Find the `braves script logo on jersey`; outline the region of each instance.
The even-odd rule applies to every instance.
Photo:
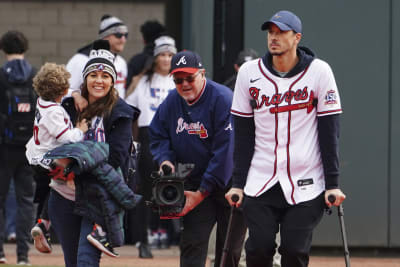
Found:
[[[325,105],[332,105],[337,104],[337,98],[336,91],[332,90],[329,90],[326,95],[325,98]]]
[[[256,104],[255,108],[259,110],[263,105],[268,106],[274,105],[269,109],[271,113],[287,112],[290,111],[302,109],[306,109],[309,114],[316,105],[317,99],[314,99],[314,92],[312,91],[308,94],[308,88],[307,86],[302,89],[298,89],[297,91],[287,91],[283,93],[277,93],[271,96],[259,95],[261,89],[254,87],[250,87],[249,90],[250,95],[256,100]],[[310,99],[306,102],[293,104],[290,104],[293,99],[296,101],[300,101]],[[288,105],[277,106],[284,102],[288,103]]]
[[[176,64],[178,67],[181,63],[182,64],[186,65],[186,61],[185,56],[182,56]]]
[[[188,123],[184,122],[184,119],[180,117],[179,119],[178,117],[176,132],[178,134],[184,131],[187,131],[188,135],[189,134],[199,135],[200,138],[207,138],[208,136],[207,130],[202,123],[198,122],[194,123]]]

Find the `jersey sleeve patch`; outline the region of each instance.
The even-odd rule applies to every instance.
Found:
[[[324,103],[326,106],[335,105],[338,103],[338,98],[337,94],[335,90],[328,90],[325,95],[324,99],[325,99]]]

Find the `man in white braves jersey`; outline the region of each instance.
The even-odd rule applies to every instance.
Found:
[[[280,228],[281,242],[279,251],[282,256],[281,263],[283,267],[303,267],[308,265],[313,230],[322,218],[325,205],[330,206],[327,195],[333,195],[337,198],[333,204],[338,207],[346,197],[339,188],[338,181],[339,171],[338,156],[339,115],[342,111],[338,91],[332,71],[327,63],[315,57],[311,50],[298,46],[302,36],[302,28],[300,19],[290,11],[279,11],[260,27],[268,32],[268,51],[263,58],[247,62],[239,69],[231,111],[234,118],[235,132],[234,170],[232,189],[225,195],[231,205],[235,205],[230,199],[233,194],[238,194],[240,198],[236,205],[240,206],[243,200],[243,209],[250,235],[246,243],[246,258],[247,266],[272,266],[272,260],[275,250],[275,236]]]
[[[115,82],[114,86],[117,90],[121,98],[125,98],[125,83],[127,75],[127,64],[124,58],[119,55],[124,49],[128,35],[128,28],[120,19],[114,16],[107,15],[103,15],[100,22],[99,37],[101,39],[108,40],[110,44],[110,49],[112,53],[116,55],[114,62],[113,62],[117,72],[117,79]],[[92,43],[79,49],[75,55],[69,60],[66,66],[67,70],[71,73],[70,84],[70,88],[68,95],[74,97],[76,108],[81,111],[85,107],[87,106],[87,102],[80,94],[80,87],[83,82],[82,73],[83,69],[89,58],[89,54],[93,45]]]

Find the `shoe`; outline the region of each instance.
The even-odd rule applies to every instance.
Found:
[[[160,241],[159,246],[160,244],[159,248],[163,249],[167,249],[169,248],[169,244],[168,235],[166,232],[167,231],[160,231],[159,234]]]
[[[148,259],[153,258],[153,255],[150,248],[148,244],[143,244],[142,242],[139,246],[139,258],[146,258]]]
[[[96,227],[94,227],[94,229],[87,237],[88,241],[94,246],[103,252],[107,255],[111,257],[116,257],[120,256],[115,252],[113,248],[108,241],[107,236],[103,231],[103,235],[101,235]]]
[[[31,235],[34,240],[34,244],[36,249],[40,252],[45,253],[51,253],[52,249],[50,239],[50,234],[43,223],[39,221],[31,230]]]
[[[151,231],[148,235],[148,245],[149,245],[151,249],[156,249],[160,248],[160,236],[158,232],[156,231]]]
[[[17,265],[20,265],[31,266],[31,265],[29,261],[27,256],[18,256]]]
[[[16,241],[16,234],[17,233],[14,232],[10,233],[7,237],[7,241],[10,243],[15,243]]]
[[[2,256],[0,256],[0,264],[4,264],[7,263],[7,260],[4,255]]]

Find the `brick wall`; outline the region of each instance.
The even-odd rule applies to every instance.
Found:
[[[165,20],[165,7],[163,3],[158,3],[154,2],[150,3],[142,2],[114,1],[110,0],[101,2],[69,1],[0,1],[0,35],[4,34],[8,30],[12,29],[22,31],[27,37],[30,43],[30,47],[25,57],[35,66],[39,67],[45,62],[49,61],[58,63],[66,64],[69,58],[75,53],[77,49],[97,38],[98,28],[99,30],[100,19],[103,14],[108,14],[119,17],[129,27],[129,37],[124,51],[121,55],[127,60],[134,54],[142,50],[143,46],[142,38],[140,32],[140,25],[145,21],[149,19],[157,19],[163,24]],[[4,53],[0,53],[0,65],[5,61]]]

